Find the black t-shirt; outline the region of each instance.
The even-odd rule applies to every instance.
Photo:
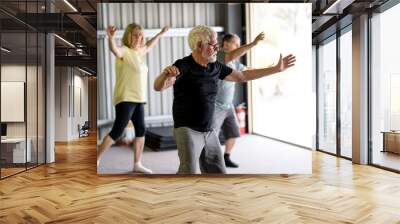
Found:
[[[191,55],[190,55],[176,61],[173,65],[179,69],[180,73],[176,78],[174,86],[173,116],[175,128],[182,127],[188,127],[197,131],[203,132],[211,130],[213,120],[218,83],[218,79],[223,79],[232,72],[232,69],[219,62],[211,63],[208,64],[207,68],[197,64]]]

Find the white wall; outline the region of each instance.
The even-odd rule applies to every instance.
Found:
[[[26,67],[21,65],[2,65],[1,68],[1,80],[4,81],[20,81],[25,82],[25,76],[26,70],[25,72]],[[25,123],[21,122],[9,122],[11,123],[7,123],[7,136],[10,137],[25,137]],[[8,108],[1,108],[1,110],[5,110]]]
[[[32,66],[18,65],[2,65],[1,70],[1,81],[11,81],[26,82],[25,78],[27,70],[29,76],[31,74],[36,74],[36,67]],[[29,85],[35,88],[27,88],[27,106],[30,107],[27,111],[33,111],[36,113],[28,113],[27,118],[28,122],[35,121],[35,124],[37,119],[36,110],[37,105],[36,92],[36,81],[29,78]],[[25,137],[25,122],[7,122],[7,135],[10,137]],[[27,128],[29,129],[31,127],[36,130],[36,125],[29,123]],[[6,110],[9,108],[1,108],[1,110]],[[30,131],[28,129],[28,135],[29,135]]]
[[[68,127],[67,122],[69,115],[68,109],[69,105],[68,101],[69,99],[68,92],[69,84],[68,67],[56,67],[55,70],[55,127],[55,141],[68,141]]]
[[[83,76],[83,73],[76,69],[71,67],[56,67],[55,100],[55,114],[56,126],[55,141],[67,141],[79,138],[78,134],[78,124],[83,125],[88,119],[88,78]],[[80,114],[79,107],[81,106],[81,112]]]
[[[70,133],[74,139],[79,137],[78,128],[78,123],[81,127],[83,125],[85,121],[88,121],[88,78],[76,74],[77,69],[75,71],[74,80],[73,84],[74,88],[74,93],[73,91],[74,96],[72,97],[74,102],[70,104],[75,106],[72,110],[72,114],[71,125],[72,128]],[[80,93],[77,92],[80,91]],[[80,109],[81,111],[78,110]]]
[[[45,122],[44,113],[44,81],[43,79],[44,75],[40,66],[36,66],[29,65],[27,66],[19,64],[3,64],[1,67],[1,81],[24,82],[26,86],[26,106],[24,101],[23,112],[27,116],[25,122],[7,122],[7,137],[14,138],[25,138],[26,135],[29,140],[30,139],[33,162],[36,162],[36,158],[38,158],[40,163],[44,163],[44,144],[45,146],[44,137],[45,132],[44,129]],[[2,111],[7,110],[12,110],[9,108],[1,108]],[[37,157],[37,152],[40,155]],[[7,97],[6,95],[1,97]]]

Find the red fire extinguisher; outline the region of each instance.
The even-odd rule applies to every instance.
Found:
[[[245,121],[246,115],[246,106],[245,108],[244,103],[240,104],[236,107],[236,113],[239,125],[240,133],[240,135],[242,135],[246,133],[246,119]]]

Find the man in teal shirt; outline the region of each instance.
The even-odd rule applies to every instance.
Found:
[[[224,155],[225,165],[229,167],[237,168],[239,166],[229,158],[235,143],[235,138],[239,137],[240,135],[238,123],[234,109],[233,102],[235,87],[235,82],[232,82],[223,80],[219,80],[219,84],[218,93],[216,97],[216,103],[214,119],[214,129],[218,134],[222,129],[225,139],[225,151]],[[217,59],[222,63],[235,70],[242,71],[246,68],[238,59],[245,54],[245,53],[264,39],[264,33],[260,33],[253,42],[242,46],[240,46],[240,38],[234,34],[226,34],[222,40],[222,49],[218,52]]]

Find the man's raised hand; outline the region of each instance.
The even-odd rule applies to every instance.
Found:
[[[163,74],[168,77],[175,77],[180,74],[179,69],[175,66],[170,66],[166,67],[163,71]]]
[[[170,28],[169,26],[166,26],[162,28],[161,33],[163,34],[167,32]]]
[[[282,54],[280,54],[280,56],[278,64],[276,65],[277,71],[281,72],[285,70],[290,67],[294,66],[295,65],[296,57],[294,55],[290,54],[282,58]]]
[[[258,34],[254,41],[255,43],[256,44],[257,44],[261,41],[265,39],[265,35],[264,32],[260,32],[262,33]]]

